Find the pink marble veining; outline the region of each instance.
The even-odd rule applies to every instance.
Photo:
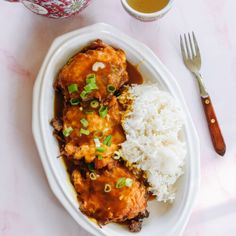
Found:
[[[219,37],[218,38],[222,44],[226,46],[228,49],[232,48],[231,41],[229,37],[228,28],[226,22],[225,24],[224,16],[225,12],[224,11],[225,3],[228,1],[222,0],[203,0],[204,4],[206,4],[208,11],[214,22],[214,27]]]
[[[148,24],[136,21],[125,12],[118,0],[93,0],[89,6],[85,9],[78,16],[62,20],[56,20],[40,17],[25,9],[22,5],[0,1],[0,26],[1,30],[0,39],[0,100],[1,114],[0,119],[1,127],[0,158],[1,162],[0,169],[0,236],[62,236],[69,235],[92,236],[75,223],[52,194],[47,182],[32,139],[31,122],[31,111],[33,80],[53,39],[59,35],[96,22],[103,22],[111,24],[150,47],[162,60],[174,75],[181,87],[200,138],[201,148],[201,184],[194,209],[184,232],[183,236],[236,236],[236,137],[236,110],[234,106],[236,99],[236,27],[235,0],[176,0],[173,8],[161,21]],[[213,149],[202,109],[196,84],[192,76],[183,65],[179,47],[179,33],[195,30],[201,45],[201,51],[204,59],[202,69],[207,86],[213,95],[216,110],[226,141],[227,151],[223,159],[216,155]]]
[[[29,224],[24,221],[21,216],[17,212],[6,210],[0,210],[0,235],[3,236],[10,236],[15,235],[15,232],[20,231],[25,232],[25,234],[29,234],[28,235],[32,233],[32,230]]]
[[[5,61],[6,65],[11,72],[15,73],[21,78],[25,79],[29,79],[31,75],[30,71],[23,66],[16,58],[16,57],[12,55],[7,51],[3,49],[0,49],[0,58],[2,55],[2,60],[3,64]]]

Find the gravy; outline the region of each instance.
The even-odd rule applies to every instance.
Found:
[[[142,84],[143,82],[143,78],[139,71],[138,72],[137,66],[135,66],[129,62],[127,60],[127,70],[129,78],[128,83],[129,85],[134,84]]]
[[[127,60],[127,70],[129,78],[127,84],[131,85],[132,84],[142,84],[143,82],[143,78],[139,71],[138,72],[137,66],[135,66],[129,62]],[[54,117],[57,118],[62,118],[63,114],[64,102],[63,94],[62,96],[61,92],[56,91],[55,93],[54,104]]]
[[[131,63],[127,61],[127,70],[129,78],[127,84],[131,85],[132,84],[142,84],[143,82],[143,78],[139,71],[138,72],[137,66],[132,65]],[[54,104],[54,117],[57,118],[62,118],[63,116],[64,102],[64,98],[61,92],[59,91],[55,91]],[[75,168],[73,162],[63,157],[64,162],[66,166],[68,173],[72,173],[73,169]],[[61,147],[62,145],[63,144],[59,142],[59,146]],[[116,127],[122,129],[122,127],[120,126]],[[85,139],[88,137],[84,137]]]

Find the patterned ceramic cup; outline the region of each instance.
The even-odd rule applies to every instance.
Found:
[[[173,4],[174,0],[169,0],[168,4],[161,10],[156,12],[150,13],[143,13],[135,10],[128,4],[127,0],[121,0],[122,5],[127,12],[132,16],[139,20],[148,22],[149,21],[154,21],[159,19],[163,17],[171,8]]]
[[[71,16],[78,14],[81,10],[85,8],[90,1],[91,0],[8,0],[6,1],[13,2],[21,2],[23,5],[36,14],[46,16],[52,18],[63,18]]]

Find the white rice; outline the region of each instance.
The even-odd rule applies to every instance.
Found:
[[[182,137],[181,132],[184,122],[184,116],[179,104],[177,102],[169,93],[160,90],[157,85],[139,85],[129,88],[124,97],[132,100],[132,105],[129,104],[130,111],[126,114],[123,120],[123,127],[126,133],[126,140],[121,146],[121,150],[124,157],[128,162],[133,164],[145,172],[150,186],[150,191],[157,196],[157,201],[173,201],[175,198],[175,194],[174,185],[179,176],[183,174],[183,167],[186,154],[186,143],[180,138]]]

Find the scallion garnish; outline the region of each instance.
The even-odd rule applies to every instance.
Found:
[[[119,178],[116,183],[116,188],[122,188],[126,186],[126,178],[122,177],[123,178]]]
[[[70,104],[74,106],[79,104],[80,102],[81,101],[77,98],[71,98],[70,100]]]
[[[122,188],[126,186],[127,187],[131,187],[133,182],[133,180],[129,178],[121,177],[123,178],[119,178],[116,183],[116,188]]]
[[[94,83],[95,85],[96,81],[96,75],[94,74],[89,74],[88,76],[87,74],[86,81],[87,84]]]
[[[105,184],[104,188],[104,192],[110,192],[112,189],[110,184]]]
[[[107,84],[107,91],[110,93],[114,93],[116,89],[113,85],[109,84],[108,86]]]
[[[92,111],[84,111],[86,112],[84,113],[89,115],[95,113]]]
[[[126,178],[126,180],[125,184],[127,187],[131,187],[132,186],[133,180],[129,178]]]
[[[102,105],[99,109],[99,113],[100,117],[105,118],[108,112],[108,108],[109,107],[105,106]]]
[[[80,121],[80,123],[84,126],[82,127],[86,127],[84,128],[88,127],[88,121],[84,118],[83,117]]]
[[[89,174],[91,180],[96,180],[97,176],[96,177],[96,173],[92,172]]]
[[[94,138],[94,141],[96,148],[101,146],[100,140],[98,138]]]
[[[99,104],[100,103],[96,100],[92,100],[90,103],[90,106],[93,108],[98,108]]]
[[[92,67],[93,72],[94,71],[98,71],[99,69],[103,69],[107,66],[102,62],[95,62]]]
[[[102,138],[103,136],[103,131],[99,130],[96,130],[94,133],[94,137],[97,138]]]
[[[88,76],[87,74],[86,81],[86,85],[84,86],[84,90],[81,92],[80,97],[83,99],[85,99],[87,95],[93,91],[94,90],[98,89],[98,88],[96,84],[96,78],[95,74],[89,74]]]
[[[98,160],[102,160],[103,158],[103,156],[102,155],[98,155]]]
[[[78,91],[78,85],[76,84],[70,84],[68,87],[68,91],[70,94]]]
[[[88,93],[92,92],[93,90],[98,89],[97,85],[94,83],[89,83],[91,84],[87,84],[84,88],[84,90]]]
[[[80,130],[80,134],[89,135],[90,133],[90,131],[82,128]]]
[[[103,131],[103,133],[107,133],[105,132],[109,131],[109,128],[105,128]]]
[[[92,172],[96,171],[95,170],[94,165],[93,163],[90,163],[87,165],[89,170]]]
[[[105,152],[105,148],[103,147],[97,147],[96,150],[98,152]]]
[[[112,143],[111,141],[112,139],[112,135],[109,135],[104,139],[103,144],[105,144],[105,145],[110,147]]]
[[[71,127],[69,127],[63,130],[63,135],[66,137],[68,137],[71,133],[73,130],[73,128]]]
[[[119,160],[121,156],[121,153],[119,151],[115,151],[114,154],[113,158],[116,160]]]
[[[82,91],[80,94],[80,97],[83,99],[85,99],[88,94],[86,91]]]

